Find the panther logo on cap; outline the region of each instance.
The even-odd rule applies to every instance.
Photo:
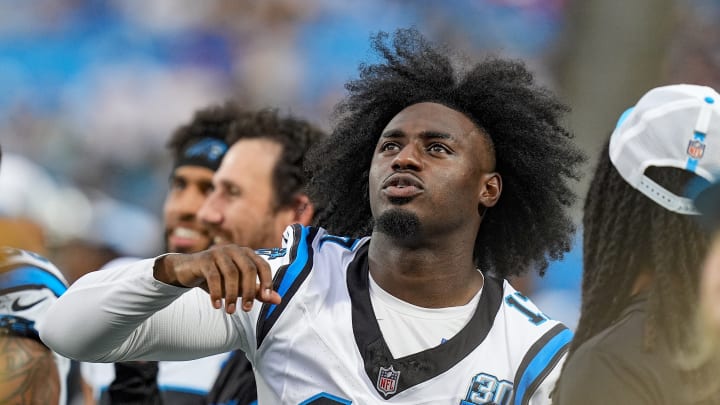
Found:
[[[200,156],[212,161],[221,159],[228,148],[224,142],[214,139],[204,139],[194,144],[185,151],[184,155],[189,158]]]

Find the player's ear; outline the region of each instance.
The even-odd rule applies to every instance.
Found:
[[[309,226],[313,219],[315,211],[312,203],[309,198],[306,194],[301,193],[296,195],[294,203],[294,222],[299,223],[305,226]]]
[[[481,216],[484,215],[486,209],[494,206],[498,201],[502,191],[502,179],[499,173],[493,172],[491,173],[483,174],[481,178],[481,183],[479,199],[479,212]]]

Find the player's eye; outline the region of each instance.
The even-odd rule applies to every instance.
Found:
[[[182,190],[186,188],[187,184],[185,180],[184,179],[176,178],[172,178],[170,182],[170,189],[173,190]]]
[[[400,149],[400,147],[397,143],[393,142],[386,142],[381,145],[380,150],[381,152],[388,151],[395,151]]]
[[[433,143],[426,149],[429,151],[435,153],[446,153],[444,154],[450,153],[450,149],[445,146],[445,145],[438,143]]]
[[[214,187],[212,184],[208,183],[209,184],[202,184],[198,186],[199,190],[204,196],[208,196],[214,191]]]
[[[226,188],[226,194],[231,197],[237,197],[241,195],[243,193],[242,192],[240,188],[236,186],[230,186]]]

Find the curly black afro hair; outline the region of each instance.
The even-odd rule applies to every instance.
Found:
[[[360,78],[345,84],[349,94],[336,108],[334,133],[315,150],[308,160],[308,169],[312,174],[309,190],[310,197],[320,210],[314,221],[333,233],[355,236],[370,235],[373,223],[368,196],[368,176],[374,149],[380,134],[388,122],[405,107],[422,102],[434,102],[462,112],[490,136],[496,155],[496,171],[503,177],[503,193],[497,205],[487,211],[479,230],[474,253],[477,266],[503,277],[522,274],[535,266],[543,275],[550,259],[558,259],[569,250],[575,228],[568,212],[576,197],[570,186],[570,180],[578,180],[585,157],[573,143],[571,134],[561,126],[560,119],[568,110],[549,91],[536,85],[532,75],[521,62],[491,58],[457,72],[447,50],[433,47],[416,29],[400,29],[395,32],[391,44],[387,33],[381,32],[372,37],[371,44],[381,59],[381,63],[360,65]]]

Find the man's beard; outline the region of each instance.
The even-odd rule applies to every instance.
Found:
[[[411,212],[397,208],[393,208],[381,214],[375,221],[374,229],[379,232],[383,233],[393,238],[405,240],[412,240],[420,235],[421,227],[419,216]]]

